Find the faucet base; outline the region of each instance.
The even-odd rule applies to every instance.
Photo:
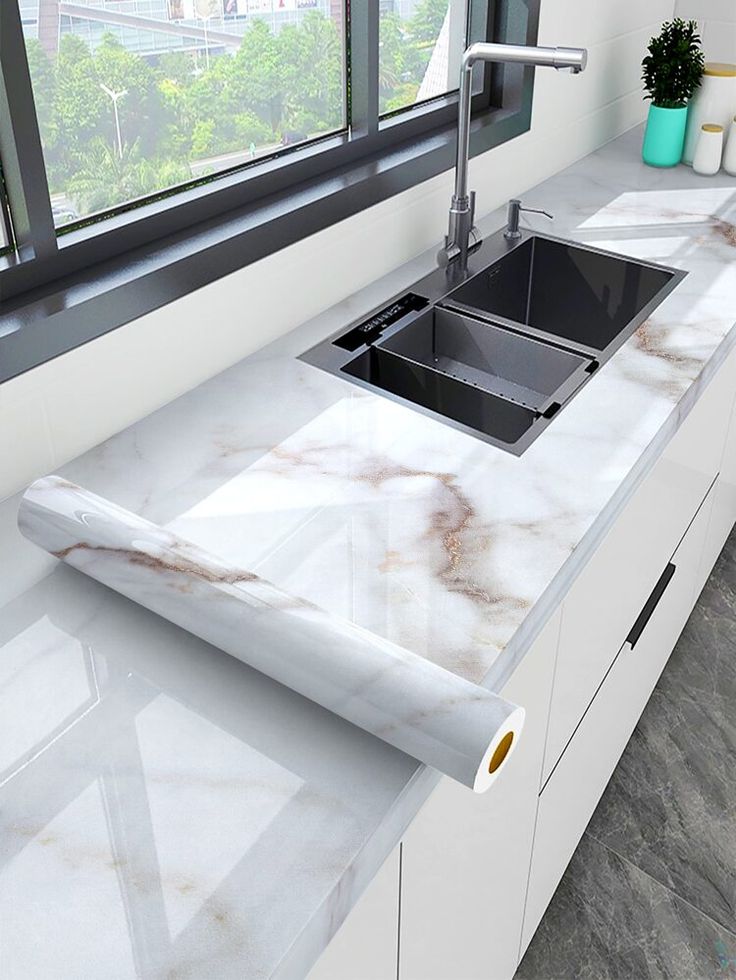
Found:
[[[439,252],[437,258],[439,266],[443,267],[458,258],[465,264],[469,251],[480,239],[474,224],[475,206],[475,192],[471,191],[469,195],[461,197],[453,196],[452,202],[449,213],[449,225],[444,247]]]

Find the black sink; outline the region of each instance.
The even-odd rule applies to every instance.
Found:
[[[506,446],[515,446],[531,428],[539,416],[533,410],[495,395],[479,387],[475,387],[425,365],[405,358],[383,347],[370,347],[342,369],[344,373],[355,379],[444,417]]]
[[[437,269],[397,296],[301,355],[306,361],[463,430],[516,455],[521,455],[687,273],[534,233],[510,244],[501,231],[474,248],[466,268],[451,262],[446,269]]]
[[[377,347],[454,378],[463,383],[517,403],[542,414],[554,403],[562,404],[587,378],[591,364],[590,358],[542,342],[487,321],[438,306],[429,310],[377,343]]]
[[[611,345],[626,339],[625,331],[641,323],[641,315],[673,278],[674,272],[572,244],[534,235],[448,295],[443,303],[465,310],[481,311],[536,330],[595,352],[603,352]]]
[[[507,446],[514,446],[542,416],[550,417],[587,379],[593,366],[590,359],[470,316],[435,306],[411,319],[349,361],[341,370],[349,376],[469,428]]]

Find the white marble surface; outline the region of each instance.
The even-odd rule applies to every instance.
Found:
[[[38,478],[24,493],[19,508],[18,527],[28,540],[76,569],[366,731],[477,792],[485,792],[500,775],[522,734],[525,710],[471,681],[274,585],[238,563],[226,561],[171,532],[59,476]],[[510,745],[494,765],[496,753],[511,738]]]
[[[544,231],[690,270],[690,275],[519,459],[295,360],[296,354],[428,271],[428,254],[65,467],[64,476],[319,605],[463,676],[498,689],[736,339],[736,180],[643,168],[637,131],[613,143],[524,196],[557,215]],[[9,599],[0,624],[0,743],[5,754],[0,782],[0,955],[3,977],[149,976],[298,977],[305,973],[433,786],[435,775],[395,750],[66,568],[33,554],[12,528],[17,501],[9,501],[0,514],[6,559],[0,587]]]

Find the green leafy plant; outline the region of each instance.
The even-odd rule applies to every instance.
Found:
[[[695,20],[686,22],[679,17],[663,24],[660,34],[649,41],[648,52],[642,63],[643,70],[642,79],[647,93],[645,97],[661,108],[684,108],[700,84],[704,69],[704,58],[701,48],[701,40]]]

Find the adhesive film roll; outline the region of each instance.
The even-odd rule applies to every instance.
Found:
[[[19,510],[19,528],[27,538],[68,564],[390,744],[480,793],[489,788],[518,742],[524,719],[524,709],[406,650],[281,589],[246,570],[225,562],[164,529],[62,478],[50,476],[34,482],[23,496]]]

